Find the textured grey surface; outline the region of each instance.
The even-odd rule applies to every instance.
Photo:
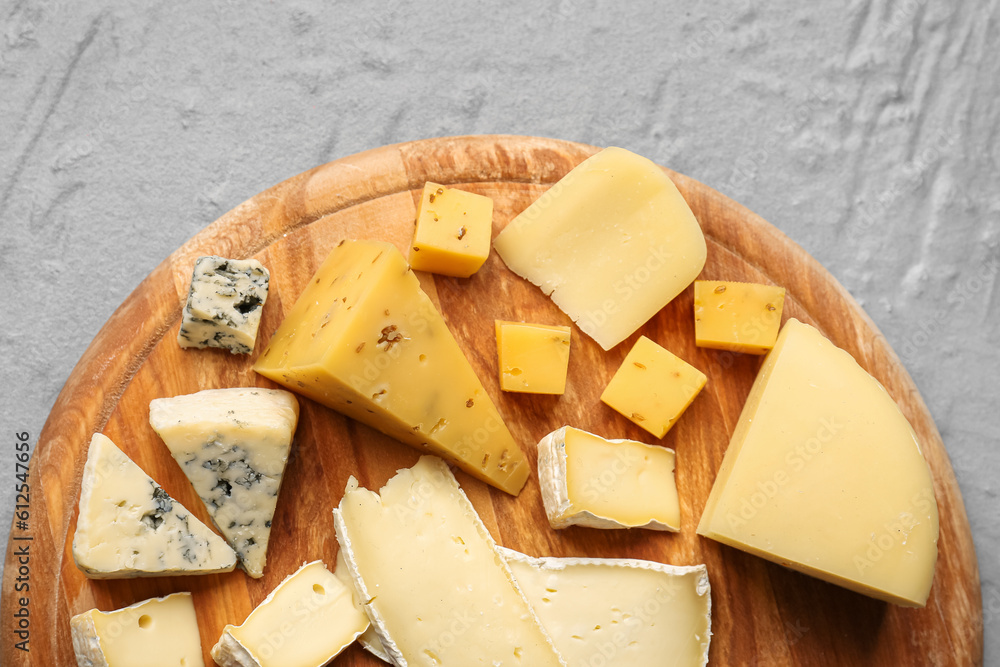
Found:
[[[751,0],[720,3],[597,2],[566,0],[543,7],[517,0],[488,9],[471,3],[364,3],[299,0],[285,4],[76,2],[0,2],[0,257],[8,302],[0,331],[1,368],[0,537],[6,538],[13,502],[13,433],[27,430],[35,439],[62,384],[86,346],[115,308],[165,256],[214,219],[253,194],[316,164],[388,143],[436,136],[493,132],[549,136],[602,145],[621,145],[707,183],[763,215],[820,260],[863,304],[907,365],[939,426],[963,492],[981,562],[988,663],[1000,661],[1000,528],[996,522],[1000,440],[998,419],[1000,216],[1000,12],[997,1],[861,0],[815,3]]]

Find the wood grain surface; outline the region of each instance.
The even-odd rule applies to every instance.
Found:
[[[182,590],[193,591],[206,658],[226,623],[240,623],[274,586],[306,560],[323,559],[332,567],[337,550],[331,515],[351,474],[375,490],[419,453],[302,397],[300,422],[273,524],[268,563],[263,579],[253,580],[238,570],[224,575],[101,581],[87,579],[73,564],[71,545],[86,449],[92,432],[103,431],[164,488],[207,523],[208,515],[192,488],[148,423],[149,400],[208,388],[273,384],[253,372],[250,366],[329,250],[343,238],[375,238],[407,248],[421,186],[430,180],[490,196],[495,200],[494,235],[556,180],[597,149],[562,141],[508,135],[434,139],[384,147],[319,166],[261,193],[220,218],[167,258],[121,305],[88,348],[57,399],[31,460],[31,529],[11,531],[2,581],[2,665],[74,665],[68,619],[89,608],[115,609],[149,597]],[[567,390],[563,397],[500,393],[493,323],[497,319],[572,324],[537,288],[508,271],[496,254],[470,279],[419,276],[534,466],[536,441],[566,423],[606,436],[658,442],[599,401],[599,394],[641,332],[708,374],[708,385],[660,444],[675,449],[683,528],[679,534],[571,528],[557,532],[547,526],[535,473],[517,499],[459,473],[460,482],[499,543],[536,556],[633,557],[681,565],[706,563],[712,584],[713,636],[710,665],[977,665],[982,663],[982,609],[977,565],[965,509],[943,443],[914,384],[873,323],[847,293],[813,258],[758,216],[696,181],[669,171],[695,213],[708,238],[708,261],[701,277],[772,283],[788,288],[784,314],[813,324],[884,384],[915,428],[931,467],[942,525],[934,587],[926,609],[905,609],[866,598],[697,536],[694,531],[761,358],[695,347],[690,287],[627,341],[607,353],[574,327]],[[234,356],[220,350],[180,350],[175,339],[194,260],[203,254],[258,258],[271,270],[271,289],[254,355]],[[16,649],[18,554],[28,544],[30,553],[30,653]],[[381,665],[355,644],[333,662],[337,665]]]

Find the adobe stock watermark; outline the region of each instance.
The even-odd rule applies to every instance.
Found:
[[[832,416],[821,419],[814,434],[808,438],[791,446],[784,456],[784,466],[775,470],[768,479],[758,481],[753,491],[741,499],[737,510],[730,509],[725,516],[730,529],[745,526],[791,482],[794,474],[803,470],[822,453],[824,445],[832,441],[845,425]]]
[[[888,553],[900,545],[905,545],[913,528],[921,524],[923,520],[921,517],[929,514],[935,503],[933,491],[928,488],[922,490],[910,498],[908,507],[914,511],[907,510],[900,512],[896,518],[884,524],[880,532],[872,534],[871,540],[864,553],[853,555],[852,562],[860,576],[877,563]]]

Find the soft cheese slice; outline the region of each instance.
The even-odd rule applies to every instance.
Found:
[[[306,564],[283,581],[239,626],[227,625],[220,640],[212,649],[212,658],[222,667],[320,667],[326,664],[353,642],[369,625],[367,616],[354,605],[351,590],[319,560]]]
[[[377,493],[358,487],[353,477],[334,515],[336,535],[348,569],[385,651],[399,667],[436,666],[542,667],[564,665],[515,582],[496,545],[446,464],[436,457],[423,456],[413,468],[401,470]]]
[[[707,664],[711,634],[711,603],[709,579],[705,565],[683,567],[632,559],[565,558],[535,558],[501,547],[501,551],[522,590],[568,664],[576,666],[602,665],[608,667],[702,667]]]
[[[117,578],[231,572],[236,564],[236,554],[223,540],[168,494],[103,434],[95,434],[92,439],[83,475],[78,518],[72,549],[76,565],[90,578]]]
[[[510,269],[538,286],[591,337],[607,351],[628,337],[689,285],[702,270],[707,254],[705,239],[696,218],[670,178],[653,162],[623,149],[614,147],[602,150],[573,169],[516,218],[494,239],[494,247]]]
[[[335,575],[351,592],[353,602],[358,612],[364,615],[367,622],[367,615],[365,611],[364,602],[358,592],[350,571],[344,557],[344,549],[339,549],[337,555],[335,571]],[[393,664],[392,659],[382,645],[377,633],[372,625],[368,623],[364,631],[358,636],[357,641],[363,648],[385,662]]]
[[[444,457],[473,476],[516,496],[529,476],[528,463],[444,321],[420,286],[401,253],[391,244],[372,241],[345,241],[335,248],[312,279],[254,367],[257,372],[297,392],[363,422],[415,448]]]
[[[118,610],[107,612],[92,609],[71,618],[72,641],[78,664],[83,667],[159,667],[165,665],[192,667],[204,667],[199,630],[191,594],[183,591],[160,598],[152,598]]]
[[[677,532],[680,527],[679,501],[674,477],[675,453],[669,449],[624,439],[607,440],[585,431],[566,426],[547,435],[538,443],[538,473],[543,502],[550,524],[557,529],[578,525],[594,528],[628,528],[637,527]]]
[[[791,318],[782,331],[759,372],[743,410],[701,518],[698,533],[772,561],[876,598],[906,606],[923,606],[930,592],[937,554],[938,515],[930,473],[910,425],[885,389],[861,368],[849,354],[833,345],[814,328]]]
[[[241,566],[253,577],[262,577],[272,522],[283,474],[297,423],[299,408],[296,398],[288,391],[258,388],[208,389],[194,394],[152,400],[150,404],[150,424],[167,446],[203,501],[213,520],[239,557]]]

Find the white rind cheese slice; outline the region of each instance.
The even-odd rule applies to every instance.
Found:
[[[263,306],[267,298],[269,283],[269,271],[258,261],[253,259],[243,260],[228,259],[216,256],[203,256],[196,260],[177,341],[182,348],[204,348],[211,347],[227,349],[233,354],[250,354],[254,348]]]
[[[904,606],[924,607],[931,589],[936,562],[939,521],[931,475],[910,424],[885,389],[852,358],[809,325],[790,318],[761,367],[742,412],[710,494],[697,533],[865,595]]]
[[[353,477],[334,515],[336,534],[347,567],[384,650],[398,667],[429,667],[438,666],[541,667],[565,665],[522,594],[491,536],[443,460],[424,455],[413,468],[400,470],[378,493],[358,488]]]
[[[236,564],[236,554],[223,540],[168,494],[103,434],[95,434],[92,439],[83,475],[78,518],[72,549],[76,565],[90,578],[118,578],[231,572]]]
[[[336,562],[335,575],[352,592],[352,599],[357,610],[367,618],[363,601],[358,592],[344,557],[344,550],[338,550]],[[385,662],[393,664],[392,659],[383,647],[373,626],[369,622],[366,628],[357,638],[358,643],[366,650]]]
[[[239,626],[227,625],[218,643],[212,648],[212,658],[222,667],[321,667],[338,655],[369,626],[368,617],[354,605],[351,590],[319,560],[306,564],[283,581]]]
[[[122,609],[104,613],[94,608],[71,618],[71,632],[73,645],[79,667],[141,667],[157,665],[173,665],[189,667],[204,667],[200,637],[195,610],[190,592],[184,592],[143,601]]]
[[[262,576],[276,503],[298,418],[299,406],[295,396],[288,391],[258,388],[208,389],[194,394],[152,400],[150,404],[150,424],[162,439],[204,503],[217,527],[237,553],[241,566],[250,576],[258,578]]]
[[[560,529],[573,525],[602,529],[639,528],[677,532],[680,527],[680,508],[674,477],[675,453],[670,449],[625,439],[606,440],[588,432],[566,426],[547,435],[538,444],[538,476],[544,506],[551,526]]]
[[[500,546],[500,551],[549,635],[569,665],[580,666],[601,665],[605,667],[702,667],[707,664],[711,634],[711,601],[709,581],[705,565],[683,567],[632,559],[567,558],[533,558]]]

